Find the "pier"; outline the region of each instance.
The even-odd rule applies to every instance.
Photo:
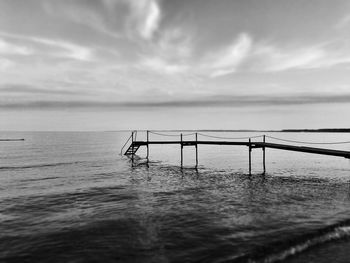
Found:
[[[180,145],[180,153],[181,159],[180,164],[182,169],[183,165],[183,147],[195,147],[196,159],[195,169],[198,169],[198,145],[219,145],[240,146],[244,146],[248,147],[249,170],[249,174],[251,174],[252,161],[251,154],[253,149],[262,149],[263,173],[264,175],[266,172],[266,155],[265,153],[267,148],[289,151],[325,155],[345,158],[350,159],[350,151],[336,150],[332,149],[311,147],[303,145],[293,145],[289,143],[306,144],[325,144],[329,145],[334,144],[343,144],[350,143],[350,141],[344,142],[328,142],[324,143],[304,142],[282,139],[265,135],[235,138],[228,138],[216,136],[206,135],[198,132],[187,134],[185,136],[193,135],[196,139],[192,140],[185,140],[184,138],[184,134],[174,135],[162,134],[146,130],[147,136],[145,141],[137,140],[137,131],[133,131],[121,150],[121,154],[131,157],[132,165],[134,165],[135,153],[143,146],[147,148],[146,164],[148,165],[149,161],[149,153],[150,155],[149,146],[152,145]],[[150,140],[149,137],[150,133],[163,136],[170,136],[177,137],[177,140]],[[267,142],[267,138],[276,139],[284,142],[288,142],[288,144],[282,143],[275,143]],[[198,135],[200,135],[212,138],[211,140],[198,140]],[[123,150],[128,144],[129,145],[125,153]],[[260,141],[252,141],[258,138],[263,139]],[[223,139],[231,139],[227,140],[223,141]]]

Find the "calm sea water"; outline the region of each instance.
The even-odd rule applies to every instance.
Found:
[[[350,252],[350,161],[342,158],[267,149],[267,175],[262,175],[262,158],[261,149],[253,149],[253,175],[248,175],[248,151],[246,147],[219,146],[199,146],[199,169],[194,171],[195,157],[194,148],[185,148],[185,169],[179,169],[180,155],[179,146],[151,146],[150,166],[138,165],[132,168],[129,158],[119,155],[120,148],[130,134],[121,132],[69,133],[38,132],[30,133],[1,132],[0,138],[26,138],[23,142],[0,142],[0,262],[278,262],[348,262]],[[308,141],[350,141],[350,134],[270,133],[274,137]],[[255,133],[226,133],[219,136],[239,137],[258,135]],[[350,144],[327,146],[350,151]],[[141,148],[137,162],[144,162],[145,150]],[[152,134],[151,139],[161,139]]]

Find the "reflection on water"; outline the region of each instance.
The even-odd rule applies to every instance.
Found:
[[[328,257],[320,252],[335,249],[341,251],[350,235],[349,165],[346,160],[328,157],[268,151],[268,172],[265,176],[261,175],[261,153],[257,150],[253,156],[255,174],[247,176],[247,149],[222,147],[212,148],[200,147],[200,170],[178,168],[179,148],[152,147],[151,155],[152,162],[148,168],[142,165],[131,168],[129,159],[117,155],[126,135],[121,133],[26,133],[21,135],[27,140],[23,143],[3,144],[0,155],[0,223],[0,260],[7,262],[253,262],[273,262],[284,259],[301,261],[305,258]],[[187,166],[191,168],[191,152],[186,150]],[[346,259],[340,257],[337,262],[342,262]]]

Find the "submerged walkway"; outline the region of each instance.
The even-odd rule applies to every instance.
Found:
[[[255,148],[261,148],[263,151],[263,163],[264,173],[266,172],[265,163],[265,149],[267,148],[306,153],[342,157],[350,159],[350,151],[337,150],[324,148],[309,147],[304,145],[300,146],[286,144],[282,144],[266,142],[266,138],[278,140],[291,143],[312,144],[325,144],[329,145],[350,143],[350,141],[344,142],[328,142],[324,143],[304,142],[282,139],[264,135],[259,136],[235,138],[229,138],[207,135],[201,133],[197,133],[174,135],[163,134],[147,131],[147,140],[143,141],[137,140],[136,137],[137,132],[133,132],[126,143],[123,148],[127,145],[130,140],[132,140],[128,148],[124,153],[124,155],[130,156],[134,164],[134,156],[141,146],[147,146],[147,165],[149,161],[149,145],[163,145],[167,144],[172,145],[177,145],[181,146],[181,168],[183,165],[183,147],[188,146],[194,146],[196,149],[196,169],[198,166],[198,145],[220,145],[243,146],[249,147],[249,174],[251,174],[251,151]],[[149,133],[164,136],[175,136],[179,138],[178,140],[149,141]],[[183,140],[183,136],[195,135],[195,140]],[[205,136],[214,139],[210,140],[198,140],[198,135]],[[252,142],[252,138],[262,138],[262,142]],[[236,139],[232,141],[224,141],[221,139]],[[238,141],[238,140],[247,139],[249,141]]]

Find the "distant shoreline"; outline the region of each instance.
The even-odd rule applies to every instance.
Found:
[[[309,133],[313,132],[318,133],[350,133],[350,129],[348,128],[337,129],[331,128],[327,128],[329,129],[284,129],[279,132],[309,132]]]
[[[305,132],[312,133],[310,132],[317,133],[350,133],[350,129],[346,128],[347,129],[336,129],[331,128],[327,129],[292,129],[272,130],[199,130],[197,131],[216,132],[292,132],[290,133],[297,132]]]
[[[193,129],[162,129],[150,130],[148,131],[160,132],[274,132],[293,133],[297,133],[301,132],[310,133],[350,133],[350,128],[324,128],[322,129],[293,129],[271,130],[253,130],[247,129],[233,130],[227,129],[229,130],[219,129],[214,130],[210,129],[197,129],[199,130]],[[118,132],[129,132],[133,130],[131,130],[115,130]],[[147,130],[141,129],[143,130],[138,130],[136,131],[142,132],[146,132]]]
[[[147,131],[162,132],[243,132],[268,132],[291,133],[303,133],[301,132],[310,133],[350,133],[350,128],[325,128],[321,129],[293,129],[271,130],[258,130],[242,129],[238,130],[226,129],[228,130],[220,129],[214,129],[216,130],[210,129],[159,129],[149,130]],[[128,130],[124,129],[122,130],[106,130],[96,131],[92,130],[82,131],[63,131],[65,130],[59,131],[44,131],[46,130],[40,131],[14,131],[6,130],[0,131],[1,132],[16,132],[14,133],[23,132],[130,132],[134,130]],[[143,129],[141,129],[136,131],[140,132],[145,132],[148,130]]]

